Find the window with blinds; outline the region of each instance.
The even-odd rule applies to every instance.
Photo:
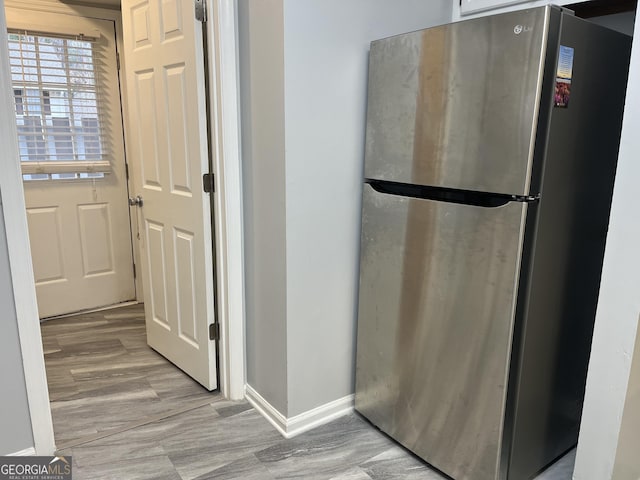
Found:
[[[23,175],[26,180],[100,178],[110,170],[108,135],[106,129],[108,122],[105,113],[102,78],[103,66],[99,42],[87,37],[69,37],[25,31],[9,30],[9,49],[16,120]]]

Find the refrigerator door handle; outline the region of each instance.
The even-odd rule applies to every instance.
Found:
[[[472,191],[430,186],[418,185],[376,180],[367,180],[366,182],[375,190],[380,193],[399,196],[444,202],[469,205],[487,208],[495,208],[503,206],[511,202],[518,202],[522,203],[535,202],[540,199],[540,195],[518,195]]]
[[[539,194],[535,195],[512,195],[513,201],[525,203],[536,202],[540,200],[541,196],[542,195]]]

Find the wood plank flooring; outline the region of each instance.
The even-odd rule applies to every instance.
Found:
[[[440,480],[444,478],[354,413],[289,440],[283,439],[270,424],[245,402],[231,402],[208,392],[146,346],[142,306],[136,306],[45,322],[42,327],[47,370],[50,384],[56,439],[59,446],[66,440],[59,453],[73,456],[74,479],[177,480],[232,479],[255,480],[294,479],[327,480]],[[574,454],[570,453],[535,480],[570,480],[573,468]]]
[[[217,394],[209,392],[187,376],[183,372],[147,346],[144,319],[143,305],[134,305],[115,309],[46,321],[41,326],[55,435],[57,446],[80,440],[84,437],[122,428],[145,417],[161,415],[191,403],[211,401]]]

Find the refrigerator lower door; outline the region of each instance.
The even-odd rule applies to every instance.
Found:
[[[455,479],[492,480],[498,478],[510,350],[526,203],[510,203],[493,208],[416,199],[380,193],[367,184],[364,188],[360,293],[357,346],[356,408],[374,424],[431,464]]]

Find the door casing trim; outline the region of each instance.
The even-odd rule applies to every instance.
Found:
[[[211,145],[213,149],[214,171],[217,181],[215,204],[216,271],[218,304],[218,318],[221,333],[219,374],[221,391],[225,397],[235,400],[243,399],[246,381],[245,352],[244,257],[242,188],[240,138],[239,68],[238,53],[237,10],[235,0],[207,0],[208,21],[207,30],[211,118]]]

